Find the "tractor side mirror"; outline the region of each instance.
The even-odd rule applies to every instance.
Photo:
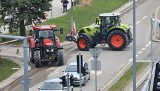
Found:
[[[60,33],[63,34],[63,28],[60,28]]]
[[[29,35],[32,36],[33,35],[32,30],[29,30]]]

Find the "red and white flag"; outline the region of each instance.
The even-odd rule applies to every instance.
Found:
[[[72,26],[72,31],[71,31],[73,36],[76,35],[76,30],[75,21]]]

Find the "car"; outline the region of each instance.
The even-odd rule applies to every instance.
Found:
[[[62,81],[62,80],[58,78],[55,78],[51,79],[45,80],[41,87],[38,88],[39,91],[67,91],[67,87],[63,87],[61,83]],[[73,91],[73,86],[69,86],[69,91]]]
[[[64,75],[68,75],[66,74],[71,75],[73,75],[73,85],[80,85],[80,76],[78,72],[77,74],[77,63],[76,62],[72,62],[68,64],[64,71]],[[82,74],[81,75],[81,82],[84,87],[86,83],[89,79],[90,81],[90,71],[88,67],[88,64],[87,63],[83,63],[83,68],[84,70]]]

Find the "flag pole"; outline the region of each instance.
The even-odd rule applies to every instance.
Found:
[[[71,33],[69,34],[72,34],[73,20],[73,1],[71,0]]]

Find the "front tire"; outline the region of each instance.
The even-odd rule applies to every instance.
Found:
[[[117,50],[115,51],[119,50],[123,50],[128,44],[128,38],[126,33],[120,30],[112,30],[114,31],[110,32],[107,38],[108,46],[113,50]]]
[[[64,65],[64,60],[62,50],[58,50],[57,53],[57,58],[55,58],[56,64],[58,66],[60,66]]]
[[[79,38],[78,36],[77,42],[77,46],[79,50],[84,51],[88,51],[90,46],[89,41],[89,39],[88,38],[84,36],[80,36]]]
[[[34,54],[35,66],[37,68],[41,67],[42,63],[41,65],[40,52],[41,51],[37,50],[33,52],[35,53]]]

